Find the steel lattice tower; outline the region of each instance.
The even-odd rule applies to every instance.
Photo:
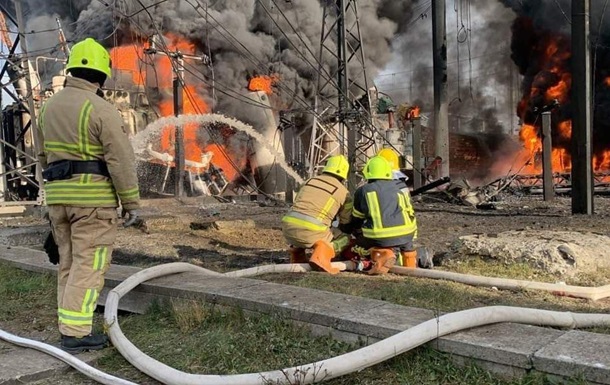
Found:
[[[328,157],[339,153],[347,156],[350,162],[350,187],[354,186],[357,179],[355,175],[356,167],[365,161],[364,152],[374,144],[374,137],[370,114],[370,105],[364,48],[362,41],[357,0],[326,0],[324,4],[323,20],[318,62],[318,77],[315,107],[317,113],[312,131],[309,156],[310,166],[309,173],[314,176],[324,164]]]

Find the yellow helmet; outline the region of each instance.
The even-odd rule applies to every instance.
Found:
[[[333,156],[328,159],[325,166],[322,171],[323,173],[327,173],[335,175],[343,179],[347,179],[349,171],[349,163],[345,156],[341,155],[336,155],[338,156]]]
[[[393,149],[389,148],[384,148],[378,152],[377,156],[380,156],[387,160],[390,163],[392,170],[396,170],[400,169],[399,161],[399,157],[398,155]]]
[[[392,168],[390,164],[384,157],[380,156],[374,156],[368,160],[364,168],[363,173],[366,180],[393,180]]]
[[[109,79],[112,75],[111,68],[111,59],[107,50],[100,44],[91,38],[88,38],[75,44],[72,48],[66,67],[67,71],[74,68],[81,68],[95,70],[104,73]]]

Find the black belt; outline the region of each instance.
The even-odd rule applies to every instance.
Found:
[[[94,174],[103,176],[110,177],[106,162],[100,161],[71,161],[71,166],[72,174]]]
[[[61,160],[49,164],[47,168],[43,173],[43,177],[48,181],[70,179],[75,174],[93,174],[110,177],[109,171],[105,162],[97,160],[91,161],[81,161]]]

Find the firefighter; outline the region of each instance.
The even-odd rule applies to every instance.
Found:
[[[374,156],[366,163],[363,173],[368,183],[355,190],[352,215],[354,219],[350,225],[352,229],[360,229],[361,233],[356,236],[356,247],[370,252],[370,258],[373,264],[368,274],[385,274],[397,262],[393,249],[397,247],[406,267],[417,267],[417,253],[414,249],[413,242],[417,232],[417,224],[409,194],[402,181],[393,180],[393,172],[391,164],[382,156]]]
[[[101,349],[107,345],[108,339],[104,334],[92,334],[93,316],[99,294],[104,286],[104,276],[110,264],[118,223],[117,207],[121,204],[123,217],[128,216],[123,225],[127,227],[135,223],[139,206],[139,191],[135,166],[135,156],[122,119],[117,109],[102,98],[101,88],[107,78],[111,76],[111,61],[108,51],[94,39],[88,38],[73,46],[66,68],[68,75],[64,89],[55,94],[44,104],[39,115],[39,132],[43,145],[43,153],[39,155],[45,181],[44,185],[53,235],[59,248],[58,291],[58,324],[61,335],[61,348],[70,352]]]
[[[340,270],[331,266],[331,260],[349,244],[349,235],[343,234],[333,240],[333,234],[330,229],[331,224],[338,214],[340,225],[350,223],[352,207],[347,188],[343,185],[349,171],[349,164],[345,156],[339,155],[329,158],[321,174],[310,179],[300,188],[292,208],[282,219],[284,237],[290,244],[290,263],[309,263],[314,270],[323,271],[336,275]],[[308,261],[305,251],[310,248],[314,248],[310,259]]]

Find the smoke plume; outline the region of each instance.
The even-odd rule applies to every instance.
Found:
[[[36,30],[51,29],[55,26],[55,19],[59,16],[70,42],[90,36],[102,41],[109,47],[129,43],[135,39],[147,38],[156,33],[173,33],[184,37],[194,43],[200,53],[210,54],[213,64],[217,99],[212,102],[209,91],[205,98],[214,105],[214,110],[251,123],[250,115],[240,94],[246,91],[249,78],[259,75],[278,74],[280,79],[275,88],[275,96],[282,109],[306,110],[311,108],[318,76],[319,48],[323,16],[323,0],[210,0],[171,0],[164,2],[153,0],[130,1],[124,0],[25,0],[28,27]],[[407,22],[412,16],[412,7],[421,2],[417,0],[372,0],[358,3],[362,37],[366,55],[367,72],[371,86],[376,75],[390,60],[394,35],[407,31]],[[50,49],[48,53],[57,55],[58,40],[54,32],[33,34],[29,40],[39,50]],[[324,76],[334,77],[336,61],[329,52],[323,52]],[[195,71],[211,85],[211,69],[201,64],[188,64],[188,70]],[[1,0],[10,9],[12,1]],[[351,69],[353,74],[359,74],[355,65]]]
[[[446,19],[448,66],[448,90],[450,121],[450,129],[457,131],[470,131],[492,133],[509,133],[515,129],[514,106],[511,90],[517,73],[509,57],[510,49],[511,24],[515,16],[513,12],[498,2],[486,0],[447,2]],[[405,100],[421,106],[423,112],[432,122],[433,109],[432,11],[421,5],[411,14],[405,33],[394,39],[394,51],[399,55],[379,79],[380,84],[393,83],[388,93],[398,100]],[[492,111],[481,115],[481,110]],[[398,79],[403,82],[396,85]]]

